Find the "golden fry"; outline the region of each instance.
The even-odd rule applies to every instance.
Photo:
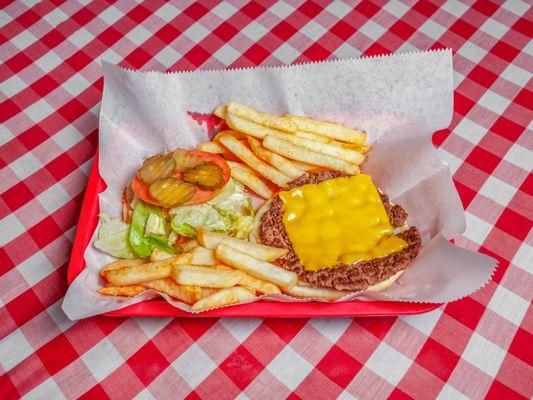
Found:
[[[292,133],[297,130],[296,124],[288,118],[280,117],[261,112],[247,106],[231,101],[227,106],[227,113],[243,118],[261,125],[282,131]]]
[[[150,256],[150,261],[160,261],[168,259],[174,257],[174,254],[171,254],[162,250],[158,248],[155,248]]]
[[[119,260],[111,263],[103,267],[100,273],[102,275],[101,276],[105,277],[108,272],[113,270],[117,270],[128,267],[136,266],[144,264],[145,264],[149,261],[142,259],[122,259],[124,260]]]
[[[170,276],[172,266],[178,265],[191,262],[191,254],[182,254],[165,260],[152,262],[145,264],[120,269],[107,272],[106,277],[113,286],[124,286],[137,284],[154,280],[162,279]]]
[[[357,130],[333,123],[314,120],[309,118],[293,115],[284,115],[288,118],[295,122],[299,130],[314,133],[345,142],[365,144],[366,140],[366,133],[362,131]]]
[[[191,251],[192,257],[191,264],[201,266],[214,266],[218,264],[217,260],[215,258],[213,250],[201,246],[197,246]]]
[[[217,142],[201,142],[195,147],[199,150],[211,153],[219,154],[223,154],[226,150]]]
[[[279,248],[271,247],[260,244],[247,241],[226,235],[209,231],[203,228],[197,228],[197,239],[203,246],[209,249],[216,249],[219,244],[224,244],[238,251],[263,261],[273,261],[287,254],[287,250]]]
[[[99,294],[113,296],[120,296],[133,297],[145,291],[146,289],[145,287],[138,285],[131,286],[117,286],[119,287],[111,286],[103,287],[97,291]]]
[[[231,177],[237,181],[251,189],[251,190],[264,199],[268,199],[272,197],[273,193],[269,187],[256,175],[245,170],[240,168],[231,168]]]
[[[254,295],[244,288],[240,287],[231,287],[233,288],[223,289],[218,291],[211,295],[200,300],[191,306],[191,310],[195,311],[204,310],[210,309],[227,305],[253,300],[255,297]]]
[[[258,260],[248,255],[238,251],[224,244],[219,244],[217,247],[215,252],[217,259],[256,278],[272,282],[281,287],[289,287],[294,286],[297,282],[297,276],[295,273],[288,271],[273,264],[264,261]]]
[[[324,136],[309,132],[303,131],[298,131],[294,133],[294,135],[300,137],[315,141],[315,142],[328,143],[333,140],[329,138]]]
[[[300,161],[307,163],[329,168],[354,175],[359,173],[359,167],[344,160],[339,159],[329,155],[318,153],[278,138],[271,136],[267,136],[263,142],[263,146],[271,150],[288,158]]]
[[[194,240],[190,240],[186,242],[181,246],[181,250],[185,253],[190,252],[199,245],[198,241]]]
[[[253,277],[245,273],[243,279],[239,282],[239,286],[244,287],[254,294],[258,292],[262,294],[277,294],[281,293],[280,288],[273,283],[269,282],[259,279]]]
[[[303,282],[299,282],[298,285],[294,286],[290,288],[285,288],[284,292],[292,296],[300,298],[320,298],[329,301],[334,301],[352,292],[341,291],[329,288],[316,287],[306,286]]]
[[[261,139],[267,135],[271,135],[284,134],[281,131],[267,127],[237,116],[233,114],[227,114],[226,122],[230,128],[236,131]]]
[[[172,272],[172,278],[181,285],[185,285],[198,286],[212,288],[225,288],[237,285],[243,277],[242,271],[232,270],[223,270],[207,267],[184,265],[181,266],[176,266]]]
[[[187,304],[192,304],[202,298],[202,289],[197,286],[192,286],[180,285],[170,278],[166,278],[164,279],[156,280],[143,283],[143,285],[147,288],[155,290],[159,292],[164,293]]]
[[[269,163],[283,173],[293,179],[295,179],[302,175],[304,172],[296,167],[291,161],[265,148],[261,145],[260,141],[252,137],[248,137],[248,141],[253,152],[256,156],[265,161]]]
[[[213,113],[217,116],[222,119],[226,119],[226,105],[222,104],[215,109]]]
[[[273,167],[261,160],[256,156],[242,143],[238,140],[230,136],[222,136],[219,140],[224,146],[250,167],[269,180],[281,187],[287,187],[287,183],[291,180],[288,176],[282,173]]]

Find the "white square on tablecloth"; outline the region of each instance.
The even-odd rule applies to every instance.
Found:
[[[16,215],[12,213],[0,220],[0,231],[3,233],[0,236],[0,247],[2,247],[23,233],[26,232],[26,228],[21,224]]]
[[[1,83],[0,84],[0,93],[7,98],[11,97],[27,87],[27,83],[22,80],[16,73],[9,78]]]
[[[495,92],[488,89],[482,96],[479,100],[478,104],[499,115],[503,114],[504,112],[511,102],[511,100],[500,95]]]
[[[442,308],[440,307],[434,310],[423,314],[415,315],[402,316],[399,318],[427,336],[429,336],[440,318],[442,314]]]
[[[63,393],[59,387],[52,376],[26,394],[21,399],[27,400],[31,400],[52,399],[57,400],[66,399]]]
[[[505,155],[504,159],[517,166],[529,172],[533,170],[533,161],[532,152],[521,145],[514,143]]]
[[[286,346],[270,363],[267,367],[267,370],[275,376],[275,377],[292,391],[298,386],[313,369],[313,366],[303,358],[289,346]]]
[[[479,193],[491,199],[504,206],[507,206],[515,194],[518,189],[511,185],[491,175],[486,180],[481,188],[480,187]]]
[[[463,118],[457,125],[453,130],[454,133],[467,140],[472,143],[477,145],[479,142],[487,132],[487,128],[480,125],[468,118]]]
[[[528,244],[524,242],[521,245],[518,250],[515,254],[512,260],[512,264],[516,265],[526,271],[533,273],[533,247]]]
[[[453,387],[449,385],[446,383],[437,397],[437,400],[470,400],[467,396],[463,394]]]
[[[230,18],[236,11],[237,13],[237,8],[227,2],[222,2],[219,4],[211,10],[212,13],[218,16],[223,20],[226,20]]]
[[[352,322],[352,318],[314,318],[308,323],[318,331],[327,338],[333,343],[336,343],[346,330]]]
[[[34,352],[34,350],[27,340],[22,332],[18,329],[17,329],[0,341],[0,365],[5,373]]]
[[[521,326],[520,325],[529,307],[530,302],[513,292],[500,285],[496,289],[496,290],[487,307],[490,309],[517,326]]]
[[[172,364],[173,368],[177,371],[187,384],[193,388],[202,382],[217,366],[205,352],[194,342],[190,347],[175,360]]]
[[[531,76],[529,72],[519,67],[512,64],[509,64],[503,72],[502,72],[500,76],[513,83],[523,88],[530,80]]]
[[[305,35],[311,39],[312,41],[316,41],[322,37],[327,31],[328,30],[321,25],[313,20],[310,20],[307,24],[302,27],[299,32]]]
[[[359,29],[359,33],[360,32],[371,39],[375,41],[377,41],[387,30],[380,25],[375,22],[371,20],[369,20]]]
[[[97,381],[101,381],[121,365],[125,362],[121,355],[115,348],[111,341],[106,337],[81,356],[82,360],[94,376]]]
[[[466,224],[466,229],[463,235],[472,241],[480,245],[483,243],[486,238],[493,227],[491,224],[483,220],[471,213],[465,210]]]
[[[211,32],[199,23],[197,22],[184,32],[184,35],[191,39],[193,42],[198,43],[202,41],[202,40]]]
[[[268,29],[259,23],[255,21],[252,21],[242,29],[241,32],[243,34],[255,42],[257,41],[268,33]]]
[[[418,30],[423,33],[427,36],[435,40],[438,40],[443,34],[447,32],[447,28],[441,25],[430,19],[428,19]]]
[[[466,41],[463,46],[462,45],[456,53],[463,57],[476,64],[477,64],[485,57],[488,52],[474,43],[470,41]]]
[[[140,317],[142,318],[133,318],[142,331],[146,334],[148,338],[152,338],[158,333],[167,325],[173,320],[169,317],[165,318],[161,317],[157,318],[146,318]]]
[[[410,367],[413,361],[395,349],[384,342],[381,342],[365,364],[365,367],[369,369],[388,382],[395,386],[397,385]]]
[[[490,376],[495,377],[506,355],[506,351],[501,348],[482,336],[475,332],[474,331],[461,357]]]
[[[257,328],[261,323],[263,319],[256,318],[242,318],[237,319],[229,318],[223,318],[219,320],[219,321],[222,326],[240,343],[244,342]]]
[[[43,251],[38,251],[30,257],[17,266],[17,270],[25,279],[29,286],[33,286],[50,274],[55,271],[54,265],[50,262],[46,256]]]

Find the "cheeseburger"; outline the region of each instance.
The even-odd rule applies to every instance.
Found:
[[[406,222],[408,214],[400,205],[393,205],[386,194],[380,192],[367,174],[349,175],[329,170],[305,174],[289,183],[288,190],[281,192],[262,207],[256,215],[254,233],[258,241],[269,246],[288,249],[287,254],[275,262],[278,266],[296,273],[300,280],[312,286],[351,291],[371,290],[378,291],[387,288],[398,278],[418,253],[421,245],[420,235],[416,227],[407,227]]]

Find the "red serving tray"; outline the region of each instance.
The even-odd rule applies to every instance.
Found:
[[[156,317],[163,316],[186,317],[253,317],[286,318],[335,317],[389,316],[424,313],[437,308],[441,304],[425,303],[414,303],[387,301],[363,301],[359,300],[339,303],[311,302],[286,303],[265,301],[227,307],[200,313],[190,313],[174,307],[163,299],[155,299],[145,301],[105,314],[109,316],[139,316]],[[85,267],[84,254],[98,223],[99,206],[98,195],[104,190],[106,186],[98,171],[98,151],[94,159],[80,215],[68,269],[68,280],[69,286]]]

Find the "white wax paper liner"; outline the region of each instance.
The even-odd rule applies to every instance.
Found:
[[[373,147],[362,169],[373,177],[374,182],[396,203],[401,205],[411,214],[407,222],[421,231],[424,245],[419,255],[396,283],[382,293],[355,293],[338,300],[347,301],[357,298],[436,303],[451,301],[468,295],[488,282],[496,266],[496,261],[490,257],[449,244],[448,240],[466,229],[464,213],[447,166],[443,164],[431,142],[433,132],[448,127],[453,111],[453,82],[452,55],[450,49],[426,52],[320,62],[270,68],[253,68],[236,70],[165,73],[129,71],[104,62],[104,91],[100,114],[99,147],[100,154],[99,171],[108,188],[99,195],[100,211],[117,216],[121,213],[121,192],[145,157],[176,147],[193,148],[198,142],[207,140],[206,131],[188,116],[188,112],[210,113],[220,104],[235,100],[268,112],[279,114],[290,113],[310,116],[366,130]],[[99,270],[114,259],[92,247],[97,229],[85,253],[86,267],[70,286],[63,303],[63,309],[70,319],[78,319],[119,309],[157,295],[150,290],[134,298],[117,298],[99,295],[96,290],[102,286]],[[261,297],[278,301],[303,301],[283,295]],[[181,309],[190,310],[190,306],[163,296],[168,302]]]

